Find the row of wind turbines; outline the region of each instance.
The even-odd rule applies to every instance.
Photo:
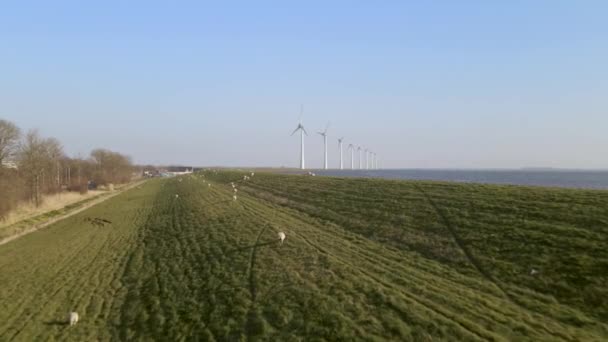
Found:
[[[357,145],[351,144],[348,145],[347,150],[351,152],[350,167],[351,170],[355,170],[355,149],[358,153],[358,169],[374,170],[378,169],[378,161],[377,154],[367,148]],[[305,140],[304,136],[308,134],[302,124],[300,114],[300,120],[296,129],[292,132],[291,137],[300,130],[301,142],[300,168],[305,170]],[[329,123],[325,126],[325,130],[317,133],[323,137],[324,145],[324,169],[328,169],[328,155],[327,142]],[[343,147],[344,136],[338,139],[337,138],[338,143],[340,160],[339,158],[339,169],[344,170]],[[363,157],[363,151],[365,154],[365,160]]]

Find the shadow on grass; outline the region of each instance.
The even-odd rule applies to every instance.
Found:
[[[246,250],[259,247],[268,246],[273,244],[277,244],[278,246],[278,241],[270,240],[271,241],[261,242],[248,246],[243,246],[235,249],[229,250],[225,253],[227,255]]]
[[[59,326],[68,326],[68,322],[64,320],[60,320],[54,319],[56,320],[52,320],[44,322],[45,325],[54,326],[52,325]]]
[[[215,202],[201,206],[200,208],[202,209],[210,207],[224,203],[231,202],[235,201],[231,199],[232,200],[226,200]]]

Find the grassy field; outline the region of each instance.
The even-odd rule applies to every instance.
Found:
[[[247,181],[242,181],[243,173],[224,171],[170,179],[156,179],[38,232],[0,246],[0,340],[193,340],[308,340],[403,340],[422,341],[451,340],[544,340],[608,340],[608,192],[464,184],[313,177],[259,173]],[[68,311],[78,311],[82,321],[74,327],[64,325]],[[279,230],[288,234],[283,246],[276,241]],[[237,183],[238,200],[233,202],[231,182]],[[96,218],[110,221],[106,225],[92,224]]]

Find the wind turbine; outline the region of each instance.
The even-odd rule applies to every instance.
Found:
[[[304,128],[302,124],[301,119],[303,112],[303,104],[301,107],[301,111],[298,125],[296,129],[292,132],[291,136],[292,136],[299,130],[300,130],[301,140],[301,154],[300,167],[301,169],[305,169],[305,159],[304,150],[305,152],[304,145],[304,135],[308,135]]]
[[[339,146],[340,160],[340,170],[343,170],[343,157],[342,148],[342,144],[344,137],[342,137],[338,139]]]
[[[365,149],[365,168],[368,169],[369,169],[369,151],[366,147]]]
[[[358,149],[359,155],[359,169],[362,169],[362,150],[361,146],[358,146],[357,151]]]
[[[329,122],[328,122],[324,131],[322,132],[318,132],[316,133],[322,136],[323,136],[324,142],[324,169],[328,169],[328,164],[327,145],[327,131],[329,127]]]
[[[372,169],[376,170],[374,169],[376,169],[375,164],[375,159],[376,153],[374,152],[373,151],[371,155],[372,159],[371,157],[372,161],[371,163],[372,165]]]
[[[354,151],[355,149],[353,144],[349,144],[347,148],[351,150],[351,170],[355,169],[354,168]]]

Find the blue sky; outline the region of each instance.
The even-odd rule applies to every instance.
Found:
[[[299,138],[288,136],[297,124],[300,104],[304,104],[303,123],[310,133],[323,128],[330,120],[329,138],[330,166],[337,165],[337,137],[377,151],[383,167],[452,168],[510,168],[529,167],[608,168],[608,62],[608,1],[440,1],[309,1],[303,2],[233,1],[211,2],[149,1],[106,1],[94,3],[78,1],[4,1],[0,6],[0,117],[13,121],[25,130],[37,127],[43,135],[57,137],[70,155],[83,154],[98,146],[127,153],[140,163],[174,163],[199,165],[298,166]],[[322,166],[322,137],[311,134],[307,139],[307,164],[312,168]]]

